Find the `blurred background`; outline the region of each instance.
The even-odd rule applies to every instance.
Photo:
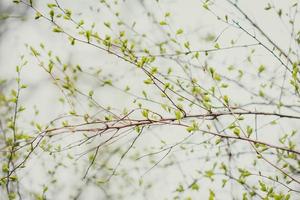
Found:
[[[148,127],[119,165],[119,161],[136,137],[134,130],[123,131],[113,143],[104,146],[97,158],[87,177],[83,179],[95,146],[109,137],[109,134],[83,145],[77,145],[85,136],[67,133],[56,136],[46,141],[43,148],[37,150],[27,162],[26,167],[18,172],[25,199],[38,199],[39,195],[46,195],[48,199],[189,199],[200,199],[208,198],[212,190],[218,199],[240,199],[246,189],[232,180],[223,188],[225,178],[216,174],[213,178],[203,176],[222,162],[226,164],[233,176],[239,174],[238,168],[246,168],[257,173],[275,176],[278,172],[265,163],[258,161],[255,154],[248,143],[230,141],[219,146],[215,144],[216,138],[209,135],[187,135],[185,129],[167,125]],[[235,7],[226,0],[208,1],[209,11],[204,6],[204,1],[193,0],[187,1],[174,0],[154,1],[139,0],[107,1],[81,0],[76,1],[58,0],[62,8],[71,10],[73,19],[77,22],[84,21],[83,28],[98,31],[102,37],[109,35],[113,38],[118,38],[120,31],[124,31],[129,43],[134,43],[137,54],[143,55],[146,48],[154,55],[169,54],[186,51],[187,42],[191,50],[200,51],[199,59],[193,60],[192,55],[169,57],[158,56],[153,64],[163,73],[167,74],[168,70],[173,69],[168,82],[185,81],[192,77],[202,86],[208,90],[216,84],[213,80],[209,80],[206,67],[213,67],[222,77],[223,83],[231,86],[222,88],[222,93],[227,94],[233,100],[234,104],[248,110],[258,110],[268,112],[280,112],[293,115],[299,115],[299,99],[290,85],[286,70],[271,53],[257,43],[255,39],[241,29],[224,23],[226,15],[230,21],[237,23],[287,62],[273,47],[267,39],[259,33]],[[161,102],[160,91],[143,83],[147,76],[137,68],[115,56],[86,44],[78,42],[73,46],[66,35],[53,32],[53,24],[42,18],[35,20],[36,11],[21,3],[16,5],[9,0],[0,0],[0,94],[8,92],[16,86],[16,65],[28,61],[21,74],[21,80],[28,85],[19,99],[26,109],[19,119],[19,127],[28,133],[32,133],[36,122],[44,126],[52,120],[66,115],[73,109],[80,115],[88,114],[102,119],[105,115],[104,108],[110,107],[113,112],[118,114],[136,107],[139,102],[149,109],[161,113],[163,109],[148,99]],[[240,0],[236,1],[240,8],[285,52],[295,61],[299,60],[299,45],[296,41],[300,23],[297,1]],[[300,128],[298,121],[291,119],[280,119],[264,116],[249,116],[243,121],[243,125],[255,125],[260,140],[277,144],[279,138]],[[70,96],[69,103],[51,76],[42,69],[41,63],[47,63],[53,59],[58,68],[64,65],[68,67],[67,73],[57,75],[62,79],[67,76],[77,80],[76,87],[84,94],[94,91],[94,103],[82,95]],[[202,126],[209,124],[220,131],[235,120],[229,117],[222,117],[214,122],[201,121]],[[49,5],[55,1],[34,1],[34,7],[45,16],[49,16]],[[66,32],[83,37],[73,22],[60,20],[59,22]],[[231,46],[242,46],[213,52],[207,54],[201,50],[229,47]],[[39,61],[33,56],[30,47],[37,48],[41,55]],[[285,187],[280,187],[273,181],[267,182],[280,191],[287,191]],[[103,183],[117,167],[117,172],[108,183]],[[257,177],[251,177],[249,181],[252,185],[258,185]],[[187,108],[189,113],[199,113],[197,109]],[[295,135],[293,141],[299,145],[299,136]],[[199,183],[198,187],[188,191],[194,183]],[[50,153],[45,150],[50,145],[54,153]],[[283,102],[284,106],[278,110],[278,102]],[[69,123],[77,123],[76,119],[71,118]],[[275,156],[270,154],[270,159],[275,162]],[[129,93],[124,92],[127,87],[131,88]],[[112,46],[112,51],[120,51]],[[300,196],[295,192],[294,199]],[[299,178],[299,172],[293,175]],[[293,186],[299,190],[299,184]],[[182,186],[187,189],[180,192]],[[182,29],[182,34],[175,33]],[[160,25],[165,21],[168,25]],[[188,107],[187,102],[182,105]]]

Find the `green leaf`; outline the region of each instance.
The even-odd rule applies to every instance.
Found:
[[[81,67],[79,66],[81,65],[76,65],[76,69],[80,71],[81,73],[83,71]]]
[[[140,126],[136,126],[135,129],[135,131],[139,134],[140,134],[142,130]]]
[[[58,7],[57,6],[56,4],[50,4],[50,3],[46,5],[50,8]]]
[[[240,129],[236,127],[237,128],[234,128],[233,132],[236,136],[240,137]]]
[[[23,89],[24,89],[28,87],[26,84],[22,84],[21,87]]]
[[[224,95],[223,98],[224,101],[227,106],[229,105],[229,97],[226,95]]]
[[[152,79],[149,78],[143,81],[145,82],[143,83],[148,84],[152,84],[153,83]]]
[[[149,114],[149,111],[145,109],[143,110],[142,111],[142,115],[146,118],[148,118]]]
[[[8,197],[9,200],[15,200],[17,195],[15,192],[9,192]]]
[[[178,29],[176,32],[177,36],[178,35],[183,33],[183,29]]]
[[[91,91],[90,90],[88,94],[91,98],[94,94],[94,91],[92,90]]]
[[[221,81],[221,76],[219,74],[215,73],[214,74],[213,76],[214,80],[219,81]]]
[[[167,22],[163,21],[159,22],[159,23],[161,26],[168,25]]]
[[[33,19],[37,19],[36,20],[40,18],[41,16],[42,18],[42,14],[40,12],[36,12],[35,18]]]
[[[182,193],[180,192],[184,192],[184,189],[182,185],[180,184],[176,190],[176,191]]]
[[[245,178],[246,177],[250,176],[251,174],[248,170],[239,168],[238,171],[239,169],[240,175],[240,176]]]
[[[2,172],[7,173],[9,171],[8,164],[7,163],[3,163],[2,166]]]
[[[196,122],[192,122],[194,123],[190,126],[185,129],[190,133],[191,132],[193,132],[199,130],[198,124]]]
[[[38,52],[32,47],[30,47],[30,49],[33,55],[35,56],[39,56],[40,55],[39,52]]]
[[[180,120],[182,117],[182,112],[180,110],[176,110],[175,112],[175,116],[177,120]]]
[[[145,99],[146,98],[147,100],[148,97],[146,91],[143,90],[142,93]]]
[[[54,16],[54,10],[50,10],[49,13],[51,19],[53,22]]]
[[[105,80],[104,83],[104,85],[108,85],[112,86],[112,80]]]
[[[184,43],[184,47],[188,49],[190,49],[190,43],[188,41]]]
[[[209,200],[215,200],[215,195],[214,190],[213,192],[210,188],[209,190],[210,194],[209,195]]]
[[[264,97],[265,95],[263,91],[261,90],[259,90],[259,96]]]
[[[70,36],[69,40],[72,46],[73,45],[75,44],[75,38],[71,37]]]
[[[222,138],[220,136],[215,142],[216,146],[217,145],[222,142]]]
[[[264,70],[265,72],[265,66],[264,65],[260,65],[258,69],[258,73],[261,74]]]
[[[264,192],[268,191],[267,190],[267,186],[266,188],[265,182],[264,184],[263,182],[259,180],[260,190]]]
[[[110,22],[104,22],[104,25],[108,28],[109,28],[110,30],[111,26]]]
[[[199,186],[195,181],[191,186],[191,189],[194,190],[198,191],[200,187]]]
[[[223,189],[226,185],[228,181],[229,180],[223,179],[222,180],[222,187]]]
[[[158,72],[158,68],[156,67],[152,67],[151,70],[151,74],[153,75],[157,73]]]
[[[206,8],[204,9],[209,10],[208,3],[204,3],[203,6],[203,8]]]
[[[247,136],[250,137],[253,131],[252,127],[248,126],[246,128]]]
[[[20,106],[18,110],[18,112],[21,112],[25,110],[26,108],[22,106]]]
[[[70,113],[68,114],[75,115],[76,115],[76,111],[72,110],[68,112]]]
[[[42,126],[40,124],[36,123],[35,126],[37,129],[37,130],[41,132],[42,130]]]
[[[272,7],[273,6],[269,3],[268,2],[267,7],[263,8],[266,10],[270,10]]]
[[[213,170],[207,170],[206,172],[205,170],[205,175],[203,175],[213,181],[213,177],[215,174]]]
[[[90,33],[90,31],[86,31],[85,34],[87,41],[90,42],[91,31]]]
[[[228,15],[225,15],[225,21],[228,22]]]
[[[63,31],[62,30],[60,27],[54,27],[53,30],[53,32],[59,33]]]

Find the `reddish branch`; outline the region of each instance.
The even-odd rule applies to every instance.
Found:
[[[214,113],[202,114],[188,115],[179,120],[175,118],[163,118],[158,120],[150,119],[132,119],[128,118],[120,120],[115,120],[108,122],[102,122],[104,121],[96,122],[86,123],[55,128],[46,130],[45,132],[48,136],[52,136],[72,132],[97,132],[101,131],[105,135],[105,131],[112,130],[112,129],[117,130],[135,127],[139,126],[144,127],[142,126],[159,125],[177,125],[181,126],[188,127],[189,125],[181,123],[186,119],[193,118],[198,118],[202,119],[211,120],[215,119],[221,116],[244,115],[256,115],[273,116],[277,116],[281,118],[285,118],[300,119],[300,117],[296,116],[280,114],[276,113],[258,112],[253,112],[250,111],[246,112],[232,112]],[[254,144],[260,144],[265,145],[272,148],[285,151],[290,153],[294,153],[300,156],[300,151],[278,146],[272,144],[257,140],[245,137],[239,137],[231,135],[227,135],[211,132],[212,131],[201,130],[201,132],[206,133],[224,138],[246,141],[250,142]],[[89,128],[90,127],[85,128],[84,126],[96,125],[94,124],[101,124],[103,127]]]

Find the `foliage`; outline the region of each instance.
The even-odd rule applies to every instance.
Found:
[[[49,32],[52,41],[37,41],[39,45],[25,42],[26,51],[16,67],[14,85],[9,85],[6,80],[0,81],[0,121],[1,199],[161,199],[230,199],[269,199],[284,200],[300,198],[299,123],[300,118],[299,57],[300,32],[299,12],[300,6],[296,0],[281,2],[257,1],[256,7],[264,16],[268,16],[285,27],[288,34],[277,36],[278,26],[262,25],[265,21],[247,13],[244,1],[183,1],[197,10],[202,21],[189,21],[189,11],[181,11],[181,1],[121,1],[117,0],[77,1],[49,0],[45,1],[23,0],[13,0],[14,6],[30,10],[29,22]],[[38,76],[47,77],[39,84],[40,90],[27,78]],[[121,11],[126,5],[134,10],[130,14]],[[207,18],[209,30],[202,26]],[[284,46],[275,38],[283,38]],[[33,96],[30,101],[26,100],[25,95]],[[180,21],[182,12],[184,23]]]

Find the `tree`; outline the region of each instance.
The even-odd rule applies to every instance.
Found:
[[[15,71],[15,85],[9,85],[1,80],[0,106],[1,116],[0,120],[1,162],[1,199],[211,199],[300,199],[299,123],[300,115],[299,103],[300,29],[298,1],[241,1],[235,0],[214,1],[210,0],[200,1],[120,1],[116,0],[78,1],[49,0],[45,1],[23,0],[13,0],[14,8],[30,9],[27,22],[33,29],[42,34],[41,39],[26,34],[25,47]],[[11,79],[7,76],[1,79]]]

